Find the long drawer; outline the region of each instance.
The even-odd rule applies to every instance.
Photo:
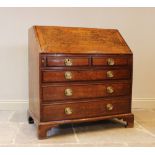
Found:
[[[42,87],[42,100],[45,101],[65,100],[71,99],[75,99],[92,98],[100,97],[117,96],[128,95],[130,92],[130,86],[131,88],[130,82],[126,81],[122,81],[120,82],[109,82],[91,83],[66,83],[62,84],[44,85]]]
[[[76,119],[92,117],[99,116],[103,116],[117,114],[126,113],[130,113],[130,99],[126,97],[121,97],[123,98],[109,99],[90,100],[88,101],[81,101],[62,104],[56,103],[58,104],[43,105],[42,108],[42,118],[40,118],[44,121],[67,120],[65,119]]]
[[[130,76],[130,71],[127,69],[97,69],[95,70],[92,69],[88,70],[43,70],[42,73],[42,81],[45,82],[57,82],[74,81],[83,81],[98,80],[115,79],[128,79]]]

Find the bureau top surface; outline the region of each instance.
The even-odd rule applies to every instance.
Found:
[[[36,38],[39,43],[41,50],[42,53],[51,53],[55,54],[59,53],[66,54],[85,54],[83,53],[89,54],[87,53],[94,54],[130,54],[131,52],[130,48],[128,46],[120,34],[118,30],[114,29],[102,29],[90,28],[70,27],[50,26],[33,26],[32,28],[34,29]]]

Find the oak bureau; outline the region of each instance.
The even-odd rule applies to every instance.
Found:
[[[133,56],[130,49],[117,29],[106,29],[86,28],[70,27],[48,26],[34,26],[29,29],[29,39],[28,43],[29,59],[29,102],[28,119],[29,123],[35,123],[37,128],[38,138],[43,139],[47,137],[47,131],[53,127],[66,123],[75,123],[100,120],[117,118],[122,119],[126,127],[133,127],[134,121],[134,116],[131,112],[132,86],[132,78]]]

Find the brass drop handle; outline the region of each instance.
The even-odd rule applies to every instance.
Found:
[[[111,71],[107,71],[107,77],[109,78],[113,78],[114,77],[114,73]]]
[[[65,96],[72,96],[73,92],[72,93],[72,89],[68,88],[66,88],[65,91]]]
[[[107,88],[107,93],[112,94],[114,91],[113,87],[109,86]]]
[[[114,110],[113,109],[113,105],[111,104],[107,104],[106,107],[108,111]]]
[[[64,61],[64,64],[67,66],[72,66],[72,60],[68,58],[67,57]]]
[[[66,71],[65,74],[65,79],[69,80],[72,79],[72,73],[68,71]]]
[[[107,61],[108,65],[112,66],[113,64],[114,66],[115,62],[113,58],[108,58]]]
[[[66,115],[70,115],[74,112],[73,111],[70,107],[66,107],[65,110],[64,110]]]

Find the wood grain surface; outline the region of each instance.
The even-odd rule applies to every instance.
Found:
[[[71,103],[61,104],[58,103],[54,105],[50,104],[51,105],[45,105],[41,107],[43,107],[42,116],[42,120],[45,121],[60,120],[71,119],[86,118],[88,117],[103,116],[116,114],[129,113],[130,111],[130,100],[127,98],[122,97],[122,98],[107,99],[91,100],[83,102],[78,101],[78,102]],[[65,108],[68,107],[72,110],[72,114],[68,115],[65,112]],[[107,104],[111,104],[113,107],[113,109],[112,110],[108,110],[107,108]]]
[[[70,27],[40,26],[36,26],[34,27],[38,35],[39,42],[42,50],[42,52],[49,53],[78,53],[76,54],[83,53],[120,53],[124,54],[129,53],[131,52],[129,48],[124,40],[116,29],[104,29],[86,28]]]
[[[108,68],[110,69],[96,69],[78,70],[66,70],[68,69],[60,70],[43,70],[42,73],[42,82],[61,82],[78,81],[89,81],[102,80],[119,79],[126,79],[130,78],[130,70],[128,69],[114,69]],[[71,76],[71,78],[70,79],[66,79],[66,73],[68,73],[68,71]],[[111,77],[108,76],[108,73],[111,72],[113,76]]]
[[[126,121],[126,127],[133,127],[134,121],[134,116],[131,112],[132,88],[133,57],[130,49],[121,35],[118,30],[112,29],[81,28],[49,26],[34,26],[29,29],[29,104],[28,119],[29,123],[36,123],[38,134],[38,138],[41,139],[47,138],[47,131],[51,128],[63,123],[75,123],[115,118],[119,118]]]
[[[48,85],[42,86],[42,100],[45,101],[50,101],[74,99],[85,99],[92,98],[114,96],[129,95],[130,91],[130,83],[128,82],[102,82],[98,83],[78,83],[74,84],[68,83],[60,84]],[[72,94],[71,96],[67,96],[65,95],[65,91],[66,89],[70,89],[72,90]],[[107,87],[110,87],[108,86],[112,87],[114,92],[112,93],[108,93],[107,91]]]

